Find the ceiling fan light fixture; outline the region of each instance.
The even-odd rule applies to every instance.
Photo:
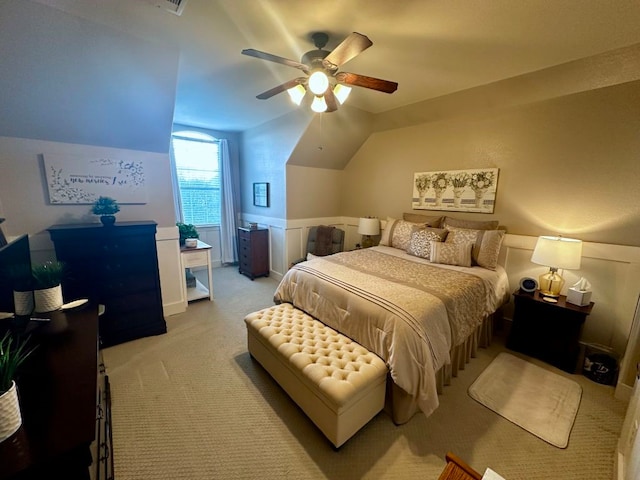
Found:
[[[326,74],[322,70],[317,70],[310,75],[308,81],[308,85],[310,90],[316,95],[323,95],[326,91],[329,86],[329,80]]]
[[[301,103],[306,93],[304,86],[300,84],[287,90],[287,92],[291,98],[292,102],[299,106]]]
[[[352,88],[341,84],[337,84],[334,89],[333,91],[335,96],[341,105],[345,102],[351,92]]]
[[[311,108],[314,112],[318,113],[322,113],[326,111],[327,109],[327,104],[324,98],[324,96],[315,96],[313,101],[311,105]]]

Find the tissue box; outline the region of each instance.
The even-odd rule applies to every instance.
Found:
[[[569,288],[567,292],[567,297],[566,301],[569,303],[580,306],[587,306],[590,302],[592,291],[583,291],[572,288]]]

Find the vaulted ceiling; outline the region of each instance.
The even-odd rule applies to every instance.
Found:
[[[398,107],[511,77],[640,42],[640,2],[633,0],[386,0],[187,0],[181,17],[156,6],[165,0],[35,0],[79,17],[181,50],[174,122],[226,131],[242,131],[283,115],[296,108],[285,93],[266,100],[256,100],[256,95],[297,76],[301,72],[290,67],[241,55],[241,49],[252,48],[298,61],[303,53],[314,48],[309,35],[322,30],[330,35],[326,49],[331,50],[353,31],[366,34],[374,45],[343,66],[342,70],[398,82],[399,89],[391,95],[356,87],[348,100],[349,105],[371,113],[381,113]]]

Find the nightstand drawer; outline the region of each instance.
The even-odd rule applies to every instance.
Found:
[[[182,251],[183,266],[186,268],[198,266],[204,266],[208,265],[208,250],[199,250],[201,251],[188,252]]]

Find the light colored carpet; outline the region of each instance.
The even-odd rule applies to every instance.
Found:
[[[532,435],[473,400],[466,392],[471,384],[501,351],[505,351],[503,339],[498,335],[490,348],[481,350],[440,397],[440,407],[428,418],[419,413],[405,425],[395,426],[387,414],[382,412],[337,451],[260,365],[248,356],[244,315],[272,304],[277,282],[272,277],[252,280],[238,274],[237,268],[217,268],[213,270],[214,302],[200,300],[189,305],[187,312],[167,318],[168,333],[107,348],[103,353],[112,388],[115,473],[116,480],[305,479],[353,480],[358,479],[437,479],[445,464],[447,450],[456,453],[480,473],[490,467],[508,480],[576,479],[605,480],[612,479],[614,452],[627,405],[613,398],[613,387],[598,384],[581,375],[562,374],[583,386],[583,397],[567,449],[558,449]],[[549,370],[558,370],[535,360],[529,361]]]
[[[583,388],[574,381],[544,369],[510,354],[504,352],[499,354],[480,375],[468,390],[470,396],[493,411],[540,438],[559,448],[566,448],[579,406]]]

